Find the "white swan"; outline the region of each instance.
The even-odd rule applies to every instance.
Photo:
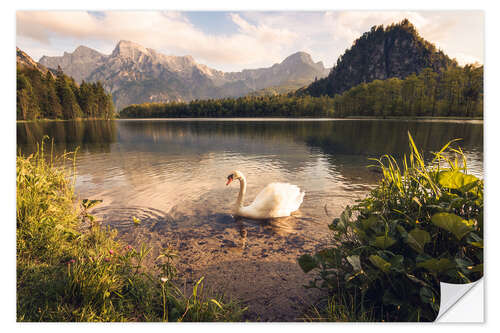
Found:
[[[290,216],[291,213],[299,209],[304,197],[305,192],[301,192],[298,186],[285,183],[270,183],[260,192],[249,206],[243,206],[243,203],[246,190],[246,179],[241,171],[233,171],[227,178],[227,186],[235,179],[240,180],[240,189],[235,208],[234,214],[238,216],[254,219],[264,219]]]

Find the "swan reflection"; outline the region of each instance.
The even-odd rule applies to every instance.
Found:
[[[242,242],[246,242],[248,237],[252,236],[265,234],[272,236],[280,236],[284,237],[292,233],[296,233],[300,228],[298,225],[298,218],[292,215],[287,217],[273,218],[261,220],[254,220],[238,216],[234,216],[235,224],[239,232]]]

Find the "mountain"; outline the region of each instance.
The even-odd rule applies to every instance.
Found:
[[[27,54],[23,51],[17,47],[16,48],[16,64],[17,68],[22,69],[35,69],[45,74],[50,70],[46,67],[36,62]]]
[[[115,104],[119,110],[130,104],[135,104],[147,102],[188,101],[196,99],[203,99],[241,96],[273,86],[303,86],[308,84],[316,78],[321,78],[329,74],[322,62],[314,62],[309,54],[302,52],[298,52],[289,56],[283,61],[267,68],[248,69],[238,72],[223,72],[198,63],[190,56],[168,56],[130,41],[121,40],[110,55],[104,55],[85,46],[80,46],[72,53],[65,52],[63,56],[57,57],[43,56],[38,63],[50,68],[59,68],[79,82],[83,80],[92,82],[101,81],[107,90],[112,93]]]
[[[339,94],[359,84],[394,77],[402,79],[413,73],[419,74],[425,68],[430,68],[436,72],[440,72],[450,67],[456,67],[457,63],[435,47],[434,45],[420,37],[414,26],[406,18],[399,23],[391,25],[385,28],[383,26],[373,27],[354,42],[352,47],[341,56],[327,77],[314,82],[307,87],[299,90],[298,94],[309,94],[313,96],[327,95],[332,96]]]
[[[53,57],[43,56],[39,61],[39,63],[49,68],[57,69],[59,65],[63,71],[74,78],[78,82],[80,82],[86,78],[99,66],[100,66],[105,55],[102,54],[90,48],[83,46],[78,46],[73,53],[64,52],[63,57]]]

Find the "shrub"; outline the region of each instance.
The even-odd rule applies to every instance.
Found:
[[[483,276],[483,181],[467,173],[466,159],[460,148],[452,148],[453,141],[444,146],[427,165],[408,132],[411,153],[402,159],[400,168],[395,158],[387,154],[376,160],[384,176],[377,187],[365,198],[352,207],[347,206],[340,216],[329,225],[333,235],[333,243],[331,247],[322,250],[313,255],[306,254],[299,258],[299,264],[305,273],[318,268],[318,274],[308,286],[327,290],[330,298],[341,304],[349,303],[345,306],[353,312],[352,317],[362,317],[369,312],[371,320],[384,321],[434,321],[439,311],[440,282],[457,283],[469,283]]]

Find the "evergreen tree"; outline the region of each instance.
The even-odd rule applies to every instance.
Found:
[[[39,118],[40,111],[32,86],[28,78],[24,75],[18,73],[17,80],[16,94],[17,106],[17,119],[31,120]]]
[[[76,98],[72,89],[68,81],[64,75],[58,75],[56,81],[56,90],[59,97],[60,103],[62,107],[62,112],[64,119],[75,119],[81,116],[81,110],[77,102]]]
[[[100,83],[94,83],[90,84],[85,82],[78,86],[73,79],[65,75],[59,67],[55,80],[53,75],[49,70],[44,74],[39,70],[35,68],[17,67],[17,119],[23,119],[28,120],[41,118],[52,119],[74,119],[82,117],[92,117],[110,119],[114,117],[114,108],[111,95],[106,92]]]

